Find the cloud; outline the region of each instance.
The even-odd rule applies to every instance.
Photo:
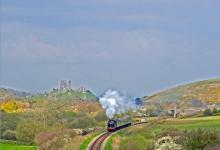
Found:
[[[20,37],[20,38],[12,42],[4,43],[4,51],[3,56],[8,57],[12,60],[22,61],[23,60],[28,60],[30,61],[36,59],[40,60],[46,58],[46,59],[51,58],[58,58],[62,50],[57,47],[54,46],[44,42],[40,40],[33,37]]]
[[[219,50],[219,32],[218,28],[220,23],[218,19],[219,17],[218,1],[201,1],[195,0],[188,2],[184,1],[164,0],[140,0],[136,1],[126,0],[121,0],[103,1],[99,0],[91,1],[71,1],[69,0],[48,2],[40,0],[35,2],[23,0],[8,1],[4,0],[2,7],[3,12],[1,16],[1,47],[2,55],[1,63],[3,70],[2,76],[4,76],[3,83],[8,85],[23,86],[39,90],[45,87],[51,87],[51,84],[63,77],[72,79],[75,85],[86,85],[100,92],[108,88],[124,89],[130,93],[140,94],[156,90],[180,82],[201,78],[220,75],[219,70],[219,59],[220,55]],[[13,77],[15,71],[17,78]],[[31,85],[37,85],[35,88]]]

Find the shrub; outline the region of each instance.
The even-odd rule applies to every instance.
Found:
[[[212,115],[212,111],[209,109],[207,109],[203,112],[204,116],[211,116]]]
[[[30,143],[32,143],[30,144],[34,143],[35,136],[40,132],[44,130],[43,126],[41,122],[35,122],[32,120],[24,120],[20,122],[17,127],[16,132],[16,138],[20,141]]]
[[[96,124],[95,120],[86,114],[84,113],[80,113],[78,114],[77,114],[76,118],[71,122],[69,126],[72,128],[79,128],[83,129],[91,127],[94,127],[95,123]]]
[[[183,119],[187,117],[183,114],[179,114],[178,117],[179,119]]]
[[[199,113],[195,116],[198,117],[204,117],[204,114],[203,113]]]
[[[214,114],[218,113],[218,111],[215,107],[212,112]]]
[[[177,144],[176,139],[178,139],[178,137],[164,136],[166,137],[159,138],[154,145],[155,148],[153,149],[158,150],[182,150],[183,148],[183,146],[179,144]]]
[[[178,129],[174,128],[166,128],[168,129],[163,129],[163,132],[159,133],[156,137],[156,139],[157,139],[167,136],[176,137],[179,136],[177,137],[182,136],[183,136],[184,133]]]
[[[219,137],[218,133],[214,131],[198,129],[193,129],[195,130],[185,131],[185,137],[182,137],[183,146],[188,150],[204,149],[206,147],[204,146],[215,144],[219,142]]]
[[[9,130],[5,130],[3,134],[2,135],[3,139],[10,140],[16,140],[16,135],[15,131]]]
[[[19,100],[10,99],[0,104],[0,110],[8,113],[19,112],[23,112],[25,107],[25,103]]]
[[[98,112],[99,113],[95,116],[95,120],[100,121],[104,121],[108,120],[108,118],[105,112],[103,111],[102,111]]]
[[[70,142],[72,138],[76,136],[76,135],[75,131],[69,130],[62,130],[60,131],[52,131],[39,133],[36,137],[35,142],[37,145],[39,150],[58,149],[63,149],[64,146]]]
[[[208,145],[212,145],[216,144],[220,142],[220,138],[217,132],[203,129],[198,129],[182,131],[174,128],[169,128],[171,129],[166,129],[161,133],[156,136],[152,142],[147,148],[148,150],[161,149],[159,150],[168,149],[178,149],[180,148],[186,150],[199,150],[203,149]]]
[[[156,135],[152,142],[148,145],[147,150],[156,150],[154,149],[161,150],[170,150],[168,149],[177,150],[182,149],[183,147],[182,145],[179,137],[182,137],[184,133],[178,129],[174,128],[166,128],[168,129],[163,129],[163,132],[160,133]]]
[[[3,133],[7,130],[11,130],[12,131],[16,130],[17,124],[19,123],[20,119],[20,113],[8,113],[0,112],[0,119],[1,117],[0,124],[0,138],[3,138],[2,135],[3,137]]]

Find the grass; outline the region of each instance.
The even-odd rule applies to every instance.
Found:
[[[99,135],[101,135],[99,134],[103,131],[99,131],[101,132],[98,132],[92,135],[85,140],[83,142],[80,146],[80,149],[78,150],[86,150],[88,146],[91,142],[91,141],[97,137]]]
[[[6,143],[0,143],[0,150],[35,150],[38,149],[34,146],[19,145]]]
[[[111,136],[110,137],[107,141],[105,145],[105,150],[112,150],[113,140],[115,137],[116,136],[118,135],[114,134]]]
[[[119,136],[121,141],[120,142],[120,148],[118,149],[125,149],[128,147],[135,147],[135,149],[146,149],[147,146],[156,135],[164,130],[168,128],[176,128],[181,130],[192,129],[197,129],[197,128],[214,130],[218,132],[220,132],[220,116],[213,116],[209,117],[190,118],[182,119],[172,119],[159,121],[153,120],[146,124],[142,125],[133,126],[118,132],[107,141],[105,150],[110,150],[114,144],[114,138]]]

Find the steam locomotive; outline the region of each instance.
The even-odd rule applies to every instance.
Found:
[[[110,119],[107,124],[107,129],[109,132],[113,132],[118,130],[132,125],[132,122],[130,118],[122,118],[118,119]]]

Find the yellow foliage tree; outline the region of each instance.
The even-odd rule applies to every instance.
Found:
[[[8,100],[6,101],[1,103],[0,106],[0,110],[8,113],[19,112],[23,112],[25,107],[25,103],[21,101],[15,100]]]

